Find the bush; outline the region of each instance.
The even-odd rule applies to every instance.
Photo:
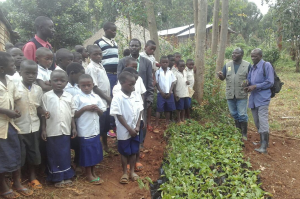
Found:
[[[280,52],[278,48],[274,47],[271,47],[273,48],[265,49],[263,51],[263,57],[264,61],[267,61],[271,63],[272,64],[274,64],[280,57]]]

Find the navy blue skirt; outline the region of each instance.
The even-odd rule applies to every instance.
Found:
[[[103,154],[102,145],[100,141],[100,135],[95,136],[86,138],[84,137],[79,137],[80,141],[79,163],[79,166],[86,167],[94,166],[103,160]]]
[[[9,123],[7,139],[0,139],[0,173],[11,172],[18,170],[21,166],[21,150],[20,143],[17,130],[10,124]]]
[[[47,181],[56,182],[58,182],[72,178],[74,175],[74,171],[71,167],[71,162],[70,141],[70,135],[61,135],[59,136],[47,137],[46,147],[47,155],[47,167],[46,171],[47,175]]]

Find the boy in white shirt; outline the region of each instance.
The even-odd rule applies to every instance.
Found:
[[[88,74],[92,77],[94,85],[93,90],[103,101],[107,108],[107,109],[100,118],[100,134],[102,138],[103,146],[105,151],[108,152],[107,135],[107,133],[110,129],[110,123],[109,106],[111,102],[111,98],[110,96],[111,94],[110,83],[106,72],[105,69],[101,63],[102,59],[102,52],[99,46],[95,45],[91,45],[87,48],[89,55],[90,59],[90,63],[85,70],[86,74]]]
[[[76,105],[75,118],[78,118],[76,122],[78,133],[80,149],[79,156],[79,166],[85,167],[85,172],[87,180],[89,183],[97,185],[103,183],[103,180],[98,177],[95,172],[95,165],[103,160],[103,155],[102,146],[100,140],[100,135],[99,116],[101,116],[106,109],[106,106],[98,95],[93,93],[92,92],[94,86],[92,77],[88,74],[84,74],[79,77],[78,82],[81,92],[74,97],[75,105]]]
[[[73,98],[71,94],[63,90],[67,84],[68,80],[68,77],[65,71],[61,70],[54,70],[51,74],[50,82],[53,89],[50,91],[44,94],[42,98],[43,108],[51,114],[49,119],[42,118],[42,139],[46,141],[47,163],[47,181],[55,182],[55,187],[60,188],[73,185],[73,183],[70,179],[74,176],[74,172],[71,167],[70,138],[75,138],[77,134],[76,127],[74,119],[74,114],[76,107]],[[70,136],[72,133],[72,137]]]
[[[146,43],[144,50],[144,52],[141,52],[140,55],[146,58],[150,61],[151,61],[152,65],[153,74],[155,74],[155,73],[158,69],[157,65],[156,67],[157,61],[155,60],[154,53],[156,49],[156,43],[152,40],[148,40]]]
[[[57,66],[56,66],[55,70],[61,70],[66,71],[67,66],[71,63],[73,62],[74,58],[74,56],[72,52],[65,48],[60,48],[62,49],[57,50],[55,56],[56,54],[56,62]]]
[[[35,189],[40,189],[43,187],[37,179],[36,180],[35,166],[41,164],[41,156],[39,148],[40,136],[40,120],[38,114],[48,118],[49,114],[42,110],[42,98],[43,92],[40,86],[34,84],[38,71],[38,66],[34,61],[30,60],[26,60],[22,62],[20,67],[22,79],[17,85],[17,88],[21,96],[21,99],[15,102],[15,108],[21,112],[21,117],[15,119],[15,123],[20,130],[19,134],[19,138],[21,146],[21,153],[22,167],[27,161],[29,172],[29,186]]]
[[[121,155],[122,166],[123,170],[123,174],[119,182],[126,185],[129,181],[127,170],[127,161],[130,165],[130,178],[135,182],[139,177],[134,171],[135,166],[136,162],[136,155],[139,150],[139,138],[138,134],[140,129],[140,121],[143,108],[143,104],[141,96],[134,93],[134,88],[136,81],[134,75],[130,73],[125,71],[120,74],[119,79],[122,88],[121,90],[122,92],[113,97],[111,105],[110,114],[115,117],[117,129],[118,150]]]
[[[16,67],[16,71],[14,75],[12,76],[14,80],[15,83],[19,83],[22,79],[20,75],[20,65],[23,60],[26,60],[26,58],[25,58],[23,53],[21,49],[14,47],[12,48],[11,48],[6,52],[8,53],[13,57],[15,66]]]
[[[67,66],[67,70],[66,70],[68,77],[68,83],[64,89],[64,91],[69,92],[73,97],[78,94],[81,93],[81,89],[78,86],[78,78],[83,74],[85,74],[85,70],[83,66],[81,64],[73,62]]]
[[[191,101],[191,97],[193,96],[194,92],[194,90],[193,89],[195,80],[194,79],[194,61],[192,59],[188,59],[186,62],[186,68],[185,68],[187,75],[187,80],[189,83],[188,88],[189,92],[188,105],[189,105],[187,109],[185,109],[187,119],[191,119],[190,115]]]
[[[166,117],[166,123],[168,126],[170,119],[170,112],[176,110],[175,105],[173,93],[173,88],[175,84],[176,80],[176,78],[173,73],[168,67],[169,66],[169,62],[168,57],[164,56],[162,56],[160,60],[160,65],[161,65],[160,69],[156,71],[155,75],[157,84],[156,83],[157,89],[157,99],[156,120],[156,128],[157,128],[158,124],[158,121],[160,117],[160,113],[164,112]],[[158,133],[158,129],[156,129],[155,128],[153,132]]]
[[[180,60],[179,59],[177,68],[178,70],[179,71],[175,72],[175,76],[177,80],[175,87],[175,94],[174,92],[176,103],[175,101],[177,112],[177,117],[178,123],[183,123],[185,120],[185,108],[186,110],[189,106],[189,99],[188,101],[189,96],[189,92],[188,87],[189,83],[187,80],[187,74],[185,70],[184,71],[185,66],[185,62],[182,60]]]
[[[49,82],[50,80],[51,70],[48,70],[48,68],[50,68],[53,62],[53,54],[51,50],[47,48],[43,47],[41,47],[37,49],[36,54],[36,58],[38,65],[38,74],[36,82],[42,89],[45,92],[52,90],[52,88]]]

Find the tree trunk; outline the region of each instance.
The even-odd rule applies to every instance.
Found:
[[[197,16],[197,23],[195,23],[195,24],[197,28],[195,32],[196,32],[196,41],[195,62],[196,70],[195,81],[194,89],[195,91],[195,98],[199,104],[201,104],[203,100],[204,86],[204,82],[205,62],[205,52],[206,34],[207,14],[207,0],[198,0],[197,3],[197,10],[194,14],[198,15]]]
[[[156,49],[155,56],[156,60],[159,60],[160,58],[160,54],[159,41],[157,28],[154,11],[154,4],[152,0],[146,0],[145,3],[145,4],[147,15],[148,29],[150,33],[150,39],[151,39],[155,42],[157,47]]]
[[[214,6],[213,19],[212,36],[211,51],[212,55],[213,55],[217,54],[218,38],[219,29],[218,25],[219,17],[219,10],[220,0],[215,0]]]
[[[129,35],[129,40],[133,39],[132,38],[132,34],[131,21],[130,15],[128,13],[127,19],[128,17],[128,21]]]
[[[300,53],[299,46],[297,45],[295,46],[299,49],[296,49],[296,72],[299,73],[300,71],[300,67],[299,63],[300,59]]]
[[[278,24],[277,25],[277,29],[278,27],[277,32],[278,36],[277,41],[277,45],[280,52],[282,49],[282,32],[283,28],[281,23],[280,20]]]
[[[143,36],[144,42],[146,45],[146,30],[144,26],[143,28]]]
[[[198,17],[198,0],[193,0],[194,14],[194,23],[195,33],[195,37],[196,39],[197,31]]]
[[[222,68],[224,64],[225,52],[227,42],[228,30],[228,21],[229,5],[229,1],[227,0],[223,0],[222,3],[222,19],[221,24],[220,41],[218,53],[218,56],[216,64],[216,72],[221,71]]]

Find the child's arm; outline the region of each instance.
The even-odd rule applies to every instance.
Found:
[[[156,81],[156,85],[157,89],[161,94],[163,98],[166,98],[166,94],[162,91],[159,85],[159,83],[157,79]],[[156,78],[155,77],[155,79],[156,79]]]
[[[18,118],[22,115],[21,114],[20,112],[16,110],[12,110],[8,109],[0,108],[0,114],[3,114],[9,117],[10,118],[14,118],[12,119],[16,118]]]
[[[174,86],[175,86],[175,82],[172,82],[169,92],[170,93],[168,93],[166,98],[169,98],[173,92]]]
[[[111,104],[111,97],[110,96],[106,96],[97,86],[94,86],[93,91],[97,94],[109,104]]]
[[[103,112],[97,105],[92,105],[93,107],[93,111],[97,112],[98,116],[100,116],[104,113]]]
[[[39,86],[41,87],[44,92],[46,92],[52,90],[52,87],[51,86],[46,84],[43,80],[39,79],[36,80],[36,81]]]
[[[137,136],[137,133],[134,128],[133,130],[126,122],[123,116],[121,115],[117,115],[117,118],[122,125],[129,131],[130,136],[135,137]]]
[[[74,117],[72,117],[71,125],[72,131],[72,138],[71,136],[72,139],[76,137],[77,135],[76,125],[75,122]]]
[[[37,114],[42,117],[46,117],[44,118],[48,119],[50,118],[50,113],[49,112],[45,110],[44,110],[41,106],[37,108]]]
[[[47,141],[46,124],[46,118],[44,117],[41,118],[42,128],[42,132],[41,136],[44,141]]]
[[[86,105],[88,106],[84,106],[84,107],[77,111],[75,111],[74,117],[77,118],[79,118],[85,111],[89,111],[93,112],[94,111],[94,107],[93,106],[95,105]]]
[[[139,118],[137,122],[136,126],[134,130],[138,133],[140,129],[140,126],[141,116],[143,112],[144,111],[141,111],[139,117]]]

